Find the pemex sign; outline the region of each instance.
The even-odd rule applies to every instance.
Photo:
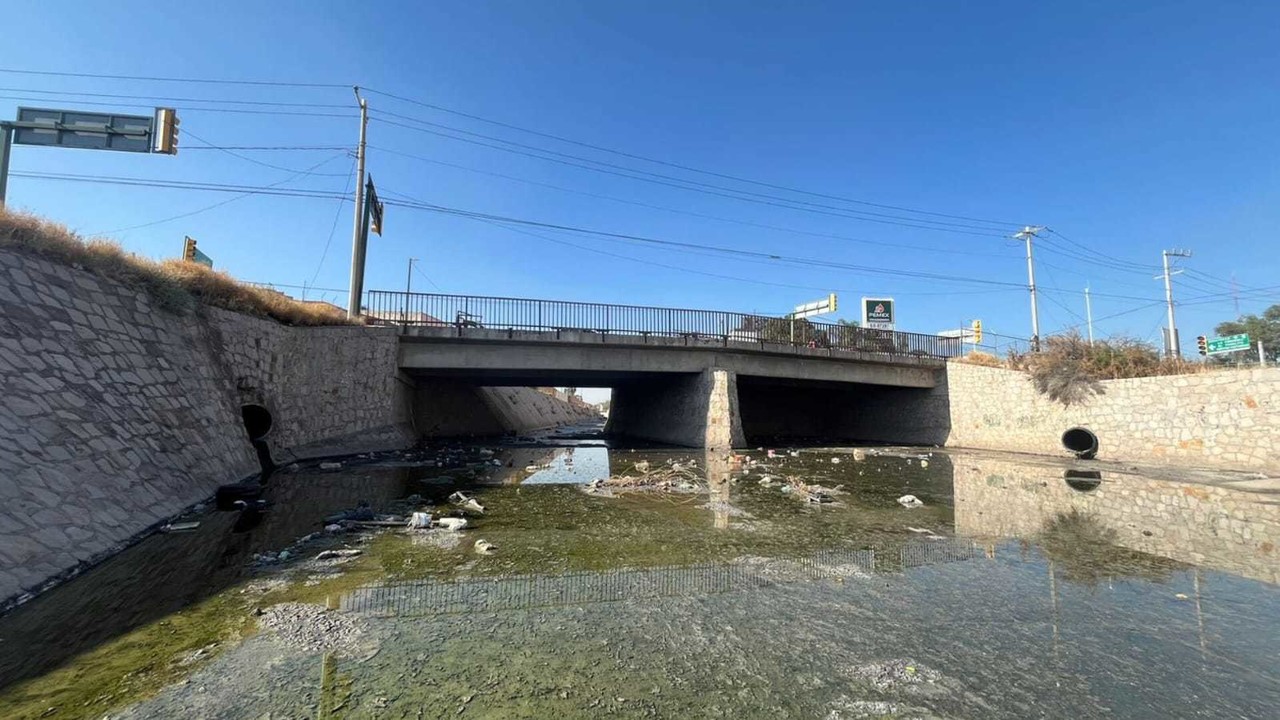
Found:
[[[895,307],[893,298],[874,298],[862,297],[862,327],[886,330],[894,330],[895,324]]]

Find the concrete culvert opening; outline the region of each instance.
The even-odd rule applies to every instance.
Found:
[[[1065,449],[1075,454],[1078,458],[1091,459],[1095,456],[1098,450],[1098,439],[1092,431],[1082,427],[1073,427],[1064,432],[1062,436],[1062,443]]]
[[[1097,489],[1100,485],[1102,481],[1102,473],[1099,471],[1077,470],[1066,470],[1064,473],[1064,479],[1067,485],[1074,490],[1080,492],[1090,492]]]
[[[264,406],[253,404],[242,405],[242,417],[245,428],[249,435],[250,439],[256,441],[264,438],[269,432],[272,426],[272,415]]]
[[[275,468],[265,436],[270,432],[273,421],[271,413],[263,406],[255,404],[247,404],[242,406],[242,419],[247,433],[258,457],[262,472],[260,480],[265,482]]]

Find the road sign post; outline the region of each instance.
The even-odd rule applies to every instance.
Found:
[[[1243,350],[1248,350],[1251,346],[1249,335],[1245,334],[1237,334],[1235,335],[1208,339],[1206,344],[1207,354],[1211,355],[1221,354]]]

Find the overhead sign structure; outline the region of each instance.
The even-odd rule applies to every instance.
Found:
[[[872,298],[862,297],[862,327],[892,331],[895,327],[895,307],[893,298]]]
[[[791,316],[794,320],[832,313],[837,310],[837,297],[835,293],[831,293],[827,298],[796,306]]]
[[[155,117],[20,107],[13,128],[13,143],[20,145],[36,145],[148,153],[152,152],[152,133]]]
[[[0,122],[0,205],[4,204],[11,145],[29,145],[143,153],[176,154],[179,121],[173,108],[157,108],[154,115],[147,116],[37,108],[19,107],[16,120]]]
[[[1237,334],[1235,335],[1209,339],[1207,342],[1207,354],[1212,355],[1250,349],[1251,346],[1249,334]]]

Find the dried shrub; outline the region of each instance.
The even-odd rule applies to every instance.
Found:
[[[154,261],[126,251],[115,242],[104,239],[85,240],[64,226],[32,215],[0,209],[0,248],[21,252],[82,269],[146,292],[161,309],[179,314],[190,312],[198,302],[238,312],[270,318],[292,325],[331,325],[350,324],[345,314],[330,305],[301,302],[275,291],[247,285],[226,274],[197,264],[176,260]]]
[[[1011,353],[1007,363],[1010,368],[1028,371],[1038,391],[1067,406],[1085,402],[1093,395],[1105,392],[1099,381],[1105,380],[1183,374],[1203,371],[1207,368],[1201,364],[1162,358],[1156,348],[1147,343],[1127,338],[1103,340],[1091,344],[1076,333],[1048,338],[1041,353]]]

